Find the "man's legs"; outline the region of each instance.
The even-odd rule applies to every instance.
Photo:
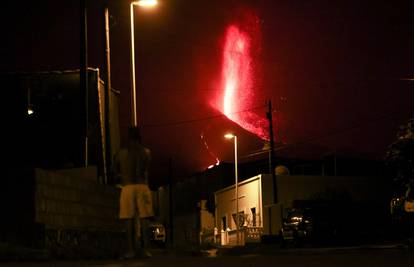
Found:
[[[120,258],[125,259],[134,258],[136,253],[135,250],[135,228],[134,219],[124,219],[125,223],[126,230],[127,252]]]
[[[151,255],[148,250],[150,241],[149,230],[149,222],[148,218],[140,218],[141,232],[141,245],[142,253],[144,257],[151,257]]]
[[[152,202],[152,196],[150,191],[148,185],[140,184],[139,187],[139,194],[137,194],[137,201],[138,213],[141,218],[139,219],[141,227],[141,244],[140,248],[141,248],[143,257],[151,257],[151,255],[148,251],[150,239],[149,232],[149,220],[154,216]]]
[[[134,230],[134,217],[136,212],[136,207],[134,199],[134,187],[130,185],[122,186],[120,197],[120,208],[119,215],[120,219],[124,222],[125,226],[126,233],[126,253],[121,257],[126,259],[135,257]]]

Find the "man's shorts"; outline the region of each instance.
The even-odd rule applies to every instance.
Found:
[[[140,218],[152,217],[153,215],[154,217],[152,199],[152,195],[148,185],[144,184],[133,184],[131,185],[127,185],[122,187],[120,198],[120,213],[119,215],[120,219],[131,219],[137,216]]]

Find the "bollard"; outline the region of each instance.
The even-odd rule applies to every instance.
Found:
[[[232,230],[229,228],[227,228],[225,233],[226,239],[226,245],[229,244],[229,232]]]
[[[226,231],[223,229],[221,231],[221,245],[227,245]]]

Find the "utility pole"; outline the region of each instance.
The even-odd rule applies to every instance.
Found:
[[[272,178],[273,186],[273,200],[274,204],[276,204],[278,199],[277,190],[277,185],[275,169],[275,158],[274,141],[273,126],[272,105],[271,100],[269,100],[268,105],[268,111],[266,115],[269,122],[269,126],[270,146],[270,162]]]
[[[88,59],[87,45],[88,41],[87,40],[87,9],[86,0],[80,0],[80,12],[81,10],[80,23],[81,27],[80,32],[80,86],[81,92],[84,92],[85,100],[84,104],[85,106],[85,127],[84,131],[85,135],[84,152],[84,164],[86,168],[88,165],[88,139],[89,117],[88,111],[89,107],[88,102],[89,101],[88,90],[88,64],[87,57]]]

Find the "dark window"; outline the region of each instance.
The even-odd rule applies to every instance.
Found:
[[[254,206],[252,209],[251,207],[252,219],[252,224],[255,228],[256,224],[256,209]]]

